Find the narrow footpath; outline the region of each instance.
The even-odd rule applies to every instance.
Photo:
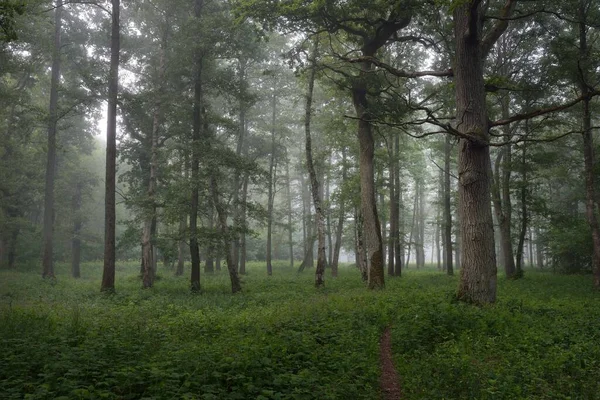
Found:
[[[391,331],[389,327],[387,327],[380,338],[380,365],[381,371],[380,384],[383,400],[395,400],[402,399],[401,387],[400,382],[400,378],[393,364],[391,346]]]

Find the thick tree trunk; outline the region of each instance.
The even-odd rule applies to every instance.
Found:
[[[379,289],[384,288],[384,258],[380,224],[376,206],[376,193],[374,181],[374,141],[367,99],[367,89],[364,82],[371,69],[371,63],[362,63],[359,80],[353,89],[353,103],[358,119],[359,163],[361,195],[361,214],[363,222],[362,232],[364,252],[367,261],[368,289]]]
[[[109,77],[107,128],[106,168],[105,187],[105,234],[103,275],[101,287],[101,291],[105,291],[110,292],[114,291],[115,275],[116,241],[116,201],[115,197],[116,191],[116,127],[119,59],[120,51],[120,0],[112,0],[112,6],[111,51]]]
[[[600,227],[595,207],[595,161],[593,137],[591,123],[590,98],[583,100],[582,113],[582,130],[584,161],[584,168],[586,195],[586,217],[591,230],[593,249],[592,259],[593,285],[596,289],[600,289]],[[589,50],[587,42],[587,30],[586,21],[587,17],[585,0],[580,0],[579,9],[579,39],[580,59],[579,66],[581,74],[580,79],[580,85],[581,95],[585,95],[589,93],[589,88],[587,83],[589,71]]]
[[[53,248],[54,232],[54,193],[56,166],[56,139],[58,116],[58,86],[60,82],[60,61],[61,41],[62,19],[62,0],[57,0],[56,3],[54,23],[54,40],[52,60],[50,96],[49,107],[49,120],[47,134],[47,159],[45,179],[44,218],[43,235],[44,241],[43,260],[42,258],[43,269],[42,278],[54,278]]]
[[[72,255],[71,270],[73,278],[80,278],[81,244],[81,239],[82,217],[81,213],[82,193],[82,183],[78,182],[75,187],[75,190],[72,201],[73,225],[73,230],[71,243]]]
[[[308,81],[308,86],[306,96],[304,128],[305,126],[305,148],[308,172],[309,173],[313,203],[315,209],[317,225],[317,241],[318,245],[317,260],[317,265],[315,273],[315,286],[320,287],[324,285],[324,281],[325,267],[327,262],[326,258],[325,239],[325,218],[322,201],[322,191],[321,184],[318,180],[314,164],[312,152],[311,125],[313,94],[316,71],[316,63],[318,48],[318,39],[315,39],[314,46],[310,59],[310,67]]]
[[[453,13],[456,50],[454,71],[457,109],[456,118],[458,122],[456,129],[464,136],[460,140],[458,164],[459,188],[459,201],[462,242],[462,264],[458,298],[464,301],[477,304],[493,303],[496,299],[497,275],[492,216],[490,202],[490,167],[488,123],[483,75],[483,56],[481,46],[481,35],[482,7],[481,2],[475,0],[455,6]]]
[[[274,203],[275,167],[276,136],[275,134],[276,114],[277,111],[276,106],[276,93],[273,91],[271,105],[272,109],[271,130],[271,148],[269,166],[268,193],[267,218],[267,235],[266,254],[267,274],[272,276],[272,236],[273,214]]]

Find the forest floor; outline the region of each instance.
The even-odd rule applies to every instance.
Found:
[[[0,271],[0,399],[8,399],[298,399],[386,399],[399,393],[382,391],[382,364],[395,366],[403,399],[600,399],[600,294],[591,290],[591,279],[586,276],[561,276],[546,272],[527,271],[524,279],[510,282],[500,277],[497,305],[479,308],[453,301],[458,277],[448,277],[432,269],[419,271],[409,270],[401,278],[387,279],[385,291],[367,292],[355,268],[342,268],[338,279],[327,278],[325,289],[314,289],[312,270],[298,274],[283,263],[275,264],[273,276],[268,278],[263,264],[252,264],[243,280],[244,292],[231,296],[226,271],[202,276],[202,295],[192,295],[188,288],[188,277],[173,277],[172,271],[159,267],[159,277],[154,288],[141,291],[137,263],[118,263],[116,294],[108,295],[99,293],[101,263],[83,264],[81,280],[68,277],[68,265],[57,265],[57,281],[43,281],[37,271]]]

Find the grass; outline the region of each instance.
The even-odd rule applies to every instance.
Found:
[[[315,290],[311,270],[300,275],[283,264],[276,265],[274,275],[267,278],[264,265],[249,264],[242,294],[231,295],[226,272],[202,276],[203,293],[195,296],[188,291],[188,277],[176,277],[162,268],[155,288],[141,291],[135,263],[123,263],[118,266],[116,295],[99,294],[101,264],[93,263],[82,266],[83,279],[70,279],[65,264],[57,267],[58,281],[42,281],[38,273],[0,271],[0,399],[78,399],[379,399],[378,340],[384,328],[391,325],[394,357],[406,399],[600,399],[600,300],[586,277],[528,272],[525,279],[517,281],[500,280],[498,304],[480,309],[452,301],[458,277],[448,277],[433,271],[410,271],[399,279],[389,279],[385,291],[367,292],[356,270],[343,267],[337,280],[328,278],[325,289]]]

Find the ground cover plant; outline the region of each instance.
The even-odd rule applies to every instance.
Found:
[[[391,327],[394,359],[405,399],[456,398],[500,399],[511,398],[597,398],[600,391],[600,299],[589,287],[589,278],[529,272],[525,279],[516,282],[500,280],[499,303],[482,309],[453,301],[457,278],[438,274],[432,270],[410,271],[402,278],[388,281],[386,291],[366,292],[358,270],[342,267],[339,279],[329,279],[324,289],[316,290],[311,284],[313,277],[275,264],[274,276],[266,277],[263,264],[250,265],[242,294],[230,295],[226,272],[203,276],[203,294],[190,294],[186,279],[163,272],[154,288],[142,291],[137,264],[119,264],[120,284],[115,295],[98,294],[101,264],[85,264],[82,280],[42,281],[36,273],[2,271],[0,277],[0,397],[9,399],[104,398],[115,399],[162,398],[215,399],[378,399],[381,395],[379,387],[379,338],[386,327]]]

